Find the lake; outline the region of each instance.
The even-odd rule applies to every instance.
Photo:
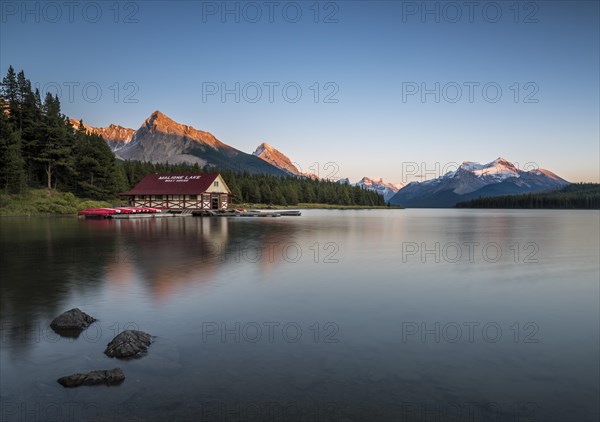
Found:
[[[83,220],[72,217],[0,218],[0,248],[2,253],[0,388],[2,421],[250,420],[255,421],[599,421],[599,345],[600,215],[597,211],[412,209],[408,210],[305,210],[301,217],[261,218],[195,218],[124,220]],[[108,358],[103,352],[108,342],[123,329],[140,329],[157,337],[144,358],[125,361]],[[65,389],[55,381],[67,374],[121,366],[127,379],[120,385]],[[76,339],[58,337],[48,326],[54,317],[74,306],[99,319]]]

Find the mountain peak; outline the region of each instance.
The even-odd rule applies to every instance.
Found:
[[[151,115],[150,117],[158,118],[159,117],[167,117],[166,115],[159,110],[155,110]]]
[[[360,181],[356,183],[356,185],[368,190],[376,192],[383,196],[385,201],[387,201],[397,193],[406,184],[400,183],[396,183],[396,184],[383,181],[382,177],[372,178],[374,179],[364,176]]]
[[[213,146],[218,146],[219,142],[209,133],[194,128],[194,127],[179,123],[175,121],[157,109],[147,118],[140,129],[144,128],[149,131],[161,132],[185,137],[207,143]]]
[[[262,142],[255,150],[252,155],[259,156],[264,153],[262,152],[269,151],[277,151],[276,149],[269,144],[265,142]]]
[[[300,172],[297,168],[291,161],[288,157],[267,143],[263,141],[255,150],[252,155],[256,156],[269,163],[285,171],[296,175],[300,175]]]
[[[150,125],[157,126],[159,125],[164,126],[169,126],[180,125],[174,121],[169,117],[163,113],[158,110],[156,110],[146,119],[145,123],[148,127]]]
[[[179,123],[175,121],[157,109],[149,116],[135,133],[132,141],[128,148],[132,148],[137,145],[139,139],[150,139],[145,136],[149,133],[153,138],[152,142],[157,141],[158,145],[165,142],[178,142],[191,143],[196,145],[203,144],[215,148],[227,148],[227,146],[214,137],[211,133],[199,130],[193,127]]]
[[[497,169],[507,169],[514,173],[518,173],[518,170],[515,165],[502,157],[499,157],[491,163],[487,164],[486,167]]]
[[[497,159],[491,162],[486,164],[482,164],[478,162],[468,161],[464,161],[459,167],[459,169],[479,175],[494,173],[514,174],[518,173],[518,169],[509,161],[502,157],[498,157]],[[454,177],[457,173],[455,172],[450,172]]]
[[[516,170],[516,167],[509,161],[503,157],[499,156],[501,157],[499,157],[491,163],[490,163],[487,165],[491,167],[496,166],[501,166],[513,168]]]

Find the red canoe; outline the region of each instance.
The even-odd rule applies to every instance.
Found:
[[[78,215],[86,216],[90,216],[107,217],[111,215],[117,214],[152,213],[158,213],[164,211],[160,208],[146,207],[117,207],[115,208],[89,208],[78,212]]]
[[[100,216],[106,216],[116,214],[120,212],[116,209],[108,208],[89,208],[78,212],[78,215],[91,216],[95,215]]]

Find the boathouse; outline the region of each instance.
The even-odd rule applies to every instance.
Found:
[[[153,174],[145,176],[131,191],[119,194],[120,198],[125,199],[128,206],[137,207],[158,207],[176,210],[194,209],[227,209],[231,201],[231,192],[222,177],[219,173],[205,173],[203,174]]]

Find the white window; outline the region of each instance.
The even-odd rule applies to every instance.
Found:
[[[219,186],[219,182],[218,181],[214,181],[213,185],[214,187],[218,187]]]

